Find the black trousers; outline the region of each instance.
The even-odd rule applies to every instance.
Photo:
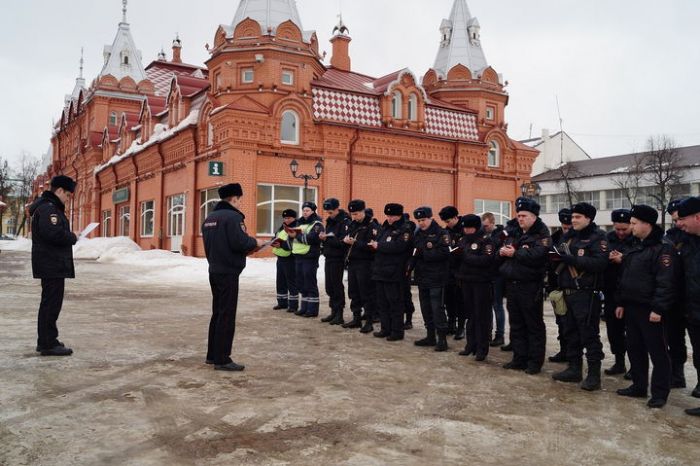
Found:
[[[455,327],[460,328],[464,326],[466,319],[466,310],[463,301],[462,291],[456,282],[449,282],[445,288],[445,305],[447,313],[448,325],[448,330],[454,330]]]
[[[239,288],[239,274],[210,274],[209,279],[212,295],[212,315],[209,326],[207,360],[211,360],[218,365],[224,365],[232,362],[230,355],[235,332],[236,317]]]
[[[669,347],[669,353],[673,367],[682,367],[687,360],[686,329],[687,325],[686,318],[682,309],[677,307],[668,313],[664,327]]]
[[[325,276],[325,289],[329,299],[329,306],[332,311],[338,311],[342,312],[345,307],[345,290],[343,282],[344,268],[344,264],[342,260],[333,261],[333,260],[326,259],[324,268]]]
[[[299,292],[296,283],[296,279],[295,260],[293,256],[286,258],[278,258],[276,265],[276,283],[277,301],[280,306],[294,310],[297,310],[299,305]]]
[[[641,391],[646,391],[648,387],[649,359],[650,357],[653,365],[651,384],[651,392],[652,398],[667,399],[670,389],[671,365],[665,333],[663,320],[659,323],[653,323],[649,321],[650,309],[639,306],[627,305],[624,314],[627,333],[627,346],[634,386]]]
[[[565,300],[567,307],[567,312],[565,316],[565,337],[567,344],[567,360],[572,364],[581,365],[584,348],[586,352],[586,358],[589,363],[602,361],[604,357],[603,347],[600,337],[600,301],[597,295],[590,291],[582,290],[569,295],[565,294]]]
[[[560,350],[565,357],[567,353],[566,323],[566,316],[555,315],[555,322],[557,326],[558,332],[558,338],[560,345]]]
[[[317,280],[318,262],[318,258],[307,259],[302,256],[295,256],[296,275],[296,279],[301,296],[300,311],[309,316],[317,316],[319,313],[319,307],[320,301]]]
[[[364,308],[364,318],[368,319],[371,323],[375,316],[376,287],[375,283],[371,280],[372,265],[372,261],[354,261],[349,264],[348,271],[348,293],[350,300],[350,307],[354,318],[359,320],[362,315],[362,311]]]
[[[687,327],[693,351],[693,364],[699,376],[700,374],[700,325],[692,322],[688,322]],[[698,383],[700,383],[700,377],[698,377]]]
[[[377,309],[381,324],[381,330],[394,336],[399,337],[404,337],[404,306],[402,292],[402,287],[400,282],[388,282],[376,281],[376,287]]]
[[[615,290],[606,290],[605,295],[605,304],[604,309],[606,329],[611,352],[617,356],[624,355],[626,351],[626,347],[625,324],[624,319],[617,319],[615,316],[615,311],[617,307],[617,303],[614,298]]]
[[[425,326],[429,334],[435,331],[446,334],[448,325],[444,305],[444,287],[434,288],[423,288],[419,287],[419,297],[421,312]]]
[[[413,295],[412,297],[410,278],[406,277],[401,283],[401,287],[405,312],[406,316],[406,322],[410,322],[415,311],[415,306],[413,302]]]
[[[468,316],[466,327],[467,342],[466,349],[474,351],[476,355],[481,355],[485,356],[488,354],[493,322],[492,314],[493,294],[491,281],[486,283],[461,283],[461,294],[464,311]]]
[[[546,342],[546,329],[543,318],[543,291],[541,282],[520,282],[508,281],[506,285],[506,291],[511,343],[513,350],[513,360],[516,364],[523,365],[536,369],[541,368],[544,362]]]
[[[65,278],[56,278],[52,279],[41,279],[42,290],[38,316],[38,337],[37,344],[40,348],[49,349],[58,345],[58,336],[57,321],[62,308],[62,305],[64,297],[65,283]]]

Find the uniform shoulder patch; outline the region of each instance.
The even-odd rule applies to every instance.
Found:
[[[667,254],[663,254],[662,256],[661,254],[660,260],[662,265],[667,268],[671,266],[672,262],[672,260],[671,255]]]
[[[551,238],[547,237],[544,237],[540,242],[541,245],[547,247],[549,247],[551,244]]]
[[[246,233],[247,233],[247,231],[246,226],[244,222],[240,222],[240,226],[243,232]]]
[[[57,214],[51,214],[49,217],[50,221],[53,225],[57,225],[59,220]]]

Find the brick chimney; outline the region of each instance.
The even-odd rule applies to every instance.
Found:
[[[182,63],[181,54],[182,44],[178,34],[173,42],[172,49],[173,54],[172,57],[172,62],[175,63]]]
[[[351,71],[351,60],[349,54],[349,45],[352,39],[349,35],[349,30],[342,21],[342,16],[340,16],[338,25],[333,29],[333,36],[330,41],[332,45],[332,50],[331,65],[335,68],[344,71]]]

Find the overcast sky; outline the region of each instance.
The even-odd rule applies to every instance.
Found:
[[[673,136],[679,145],[700,144],[700,95],[697,84],[700,73],[700,0],[468,0],[471,14],[478,17],[482,28],[482,43],[488,62],[509,81],[510,102],[506,113],[511,138],[522,139],[540,135],[542,128],[559,129],[555,95],[559,99],[564,129],[593,157],[643,150],[647,136],[664,133]],[[7,2],[0,20],[0,87],[5,105],[0,113],[0,156],[14,159],[23,149],[39,157],[49,146],[51,122],[60,116],[64,95],[72,91],[79,66],[80,48],[85,47],[85,76],[89,83],[101,69],[103,45],[112,43],[121,17],[121,0],[27,0]],[[352,37],[351,52],[353,70],[378,77],[408,66],[420,78],[434,63],[440,39],[439,24],[450,12],[453,0],[342,0],[343,17]],[[170,43],[178,31],[183,42],[183,60],[199,65],[208,57],[203,45],[211,43],[218,24],[232,22],[238,0],[130,0],[128,17],[136,44],[142,50],[145,66],[154,59],[163,45],[170,56]],[[317,30],[322,49],[330,52],[329,40],[341,4],[340,0],[296,0],[304,28]]]

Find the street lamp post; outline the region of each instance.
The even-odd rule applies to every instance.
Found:
[[[323,163],[320,159],[314,167],[315,171],[315,175],[305,174],[298,174],[299,164],[295,158],[290,164],[290,169],[292,174],[295,179],[304,179],[304,201],[308,200],[306,199],[308,188],[308,182],[311,180],[317,180],[321,177],[323,170]]]

